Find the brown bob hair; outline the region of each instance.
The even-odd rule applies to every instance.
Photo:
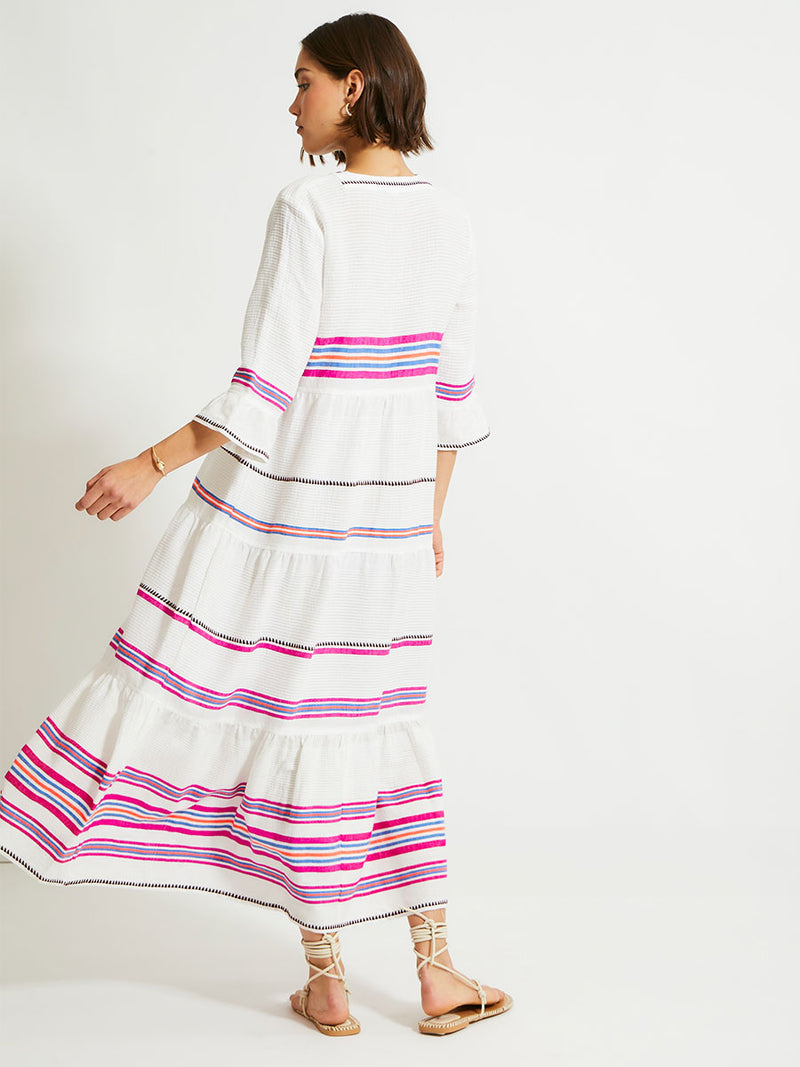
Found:
[[[433,144],[425,124],[426,82],[420,66],[406,38],[393,22],[373,13],[359,12],[345,15],[334,21],[321,24],[299,42],[334,79],[342,80],[355,68],[364,75],[364,88],[356,104],[352,106],[352,116],[345,116],[339,127],[371,144],[378,142],[403,153],[418,154],[422,148],[433,149]],[[336,163],[346,163],[345,153],[336,149],[333,154]],[[309,155],[311,166],[315,166],[314,156]],[[301,146],[300,162],[305,154]]]

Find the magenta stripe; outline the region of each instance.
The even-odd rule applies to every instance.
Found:
[[[98,768],[95,774],[89,771],[64,751],[52,742],[46,734],[40,733],[43,742],[50,750],[62,757],[72,766],[83,775],[93,781],[100,783],[105,770],[105,764]],[[48,719],[47,722],[54,727],[53,721]]]
[[[315,339],[314,345],[345,345],[349,344],[358,345],[387,345],[418,342],[418,341],[431,340],[441,341],[444,333],[433,331],[420,333],[383,336],[354,336],[346,335],[327,337],[319,337]]]
[[[46,810],[51,814],[69,830],[74,833],[78,824],[74,820],[70,820],[66,814],[48,800],[31,791],[22,779],[18,778],[16,774],[12,774],[12,769],[6,774],[6,778],[15,788],[29,799]],[[0,795],[0,801],[5,799]]]
[[[249,367],[241,366],[234,372],[231,381],[245,386],[255,392],[258,397],[272,403],[283,412],[294,397],[259,375]],[[252,384],[252,379],[263,387],[263,391]],[[274,393],[275,397],[268,394]]]
[[[285,408],[279,401],[269,396],[265,395],[253,387],[249,382],[238,379],[235,380],[237,384],[249,389],[260,399],[271,404],[277,408],[279,412],[283,412]]]
[[[252,378],[274,392],[281,397],[288,403],[292,400],[292,395],[281,389],[275,384],[258,374],[255,370],[248,366],[241,365],[234,374],[244,372],[248,378]]]
[[[21,751],[48,777],[59,784],[77,798],[82,804],[92,807],[94,803],[92,796],[83,789],[52,768],[33,752],[30,745],[26,744]]]
[[[395,368],[379,371],[368,371],[357,369],[352,370],[314,369],[308,367],[303,371],[303,376],[313,376],[335,378],[347,378],[356,377],[360,379],[412,376],[436,374],[436,366],[423,367]]]

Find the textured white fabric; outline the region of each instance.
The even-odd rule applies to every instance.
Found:
[[[475,378],[477,273],[474,234],[461,199],[417,177],[365,178],[344,172],[299,177],[279,192],[269,217],[260,265],[245,316],[241,345],[242,363],[283,393],[261,404],[247,382],[235,381],[197,413],[196,419],[225,433],[259,459],[268,456],[281,413],[299,390],[323,392],[332,407],[338,395],[354,396],[353,382],[337,389],[337,380],[301,377],[317,337],[375,335],[382,338],[429,332],[444,332],[441,340],[433,339],[438,358],[436,381],[463,386]],[[475,387],[459,400],[436,395],[436,446],[447,449],[463,448],[486,438],[490,430]],[[358,391],[387,393],[384,381],[359,379]],[[418,399],[423,406],[427,398],[423,389]]]
[[[244,320],[240,358],[229,384],[194,417],[224,433],[229,442],[205,455],[189,492],[153,550],[132,605],[99,661],[66,695],[15,759],[0,793],[0,848],[40,878],[71,884],[88,881],[206,890],[281,909],[308,928],[327,929],[447,902],[443,787],[428,694],[435,580],[432,529],[437,447],[462,449],[490,436],[475,386],[475,244],[464,204],[420,176],[378,179],[339,171],[303,176],[281,189],[269,214],[263,251]]]

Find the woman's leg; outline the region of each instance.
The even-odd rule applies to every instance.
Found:
[[[306,1011],[320,1022],[327,1024],[335,1024],[345,1022],[349,1013],[343,980],[335,978],[335,972],[333,968],[328,974],[321,975],[310,982]],[[314,965],[309,964],[309,979],[321,969],[328,967],[333,961],[329,953],[326,957],[314,958]],[[313,931],[300,927],[301,938],[307,940],[322,940],[322,934],[318,931]],[[292,1007],[299,1008],[298,991],[291,998]],[[345,970],[343,960],[340,968]]]
[[[419,956],[415,956],[421,985],[421,999],[423,1011],[428,1015],[441,1015],[462,1004],[480,1004],[480,997],[477,990],[462,979],[439,967],[421,961]],[[424,925],[423,915],[438,922],[446,922],[445,907],[408,915],[409,927]],[[436,954],[436,961],[444,966],[457,969],[452,961],[449,951],[446,947],[447,939],[436,937],[433,949]],[[483,984],[487,1007],[503,999],[504,993],[500,990]],[[428,938],[415,943],[413,947],[420,955],[431,956],[431,942]]]

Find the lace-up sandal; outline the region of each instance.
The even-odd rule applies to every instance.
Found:
[[[339,935],[337,930],[335,933],[323,932],[320,940],[308,940],[301,938],[307,962],[317,973],[311,976],[299,993],[300,1009],[293,1007],[295,1011],[311,1021],[320,1032],[329,1036],[348,1036],[360,1033],[360,1023],[351,1013],[345,1022],[334,1024],[324,1024],[308,1013],[307,1005],[310,983],[322,975],[329,973],[333,967],[334,976],[343,982],[349,1010],[350,990],[346,981],[341,961]],[[331,956],[333,960],[324,968],[320,968],[314,963],[314,959],[321,959]]]
[[[409,927],[415,953],[419,960],[417,967],[418,974],[424,963],[436,966],[460,977],[478,992],[481,1004],[464,1004],[438,1016],[427,1016],[418,1023],[420,1033],[440,1035],[451,1033],[466,1028],[470,1023],[509,1011],[514,1002],[509,993],[503,993],[503,999],[487,1007],[485,991],[481,983],[438,961],[435,957],[447,947],[444,943],[434,952],[435,939],[445,939],[447,935],[447,925],[445,921],[432,920],[421,912],[408,910],[405,913],[417,915],[423,919],[423,923]],[[421,953],[416,947],[416,943],[430,940],[430,949],[428,955]]]

